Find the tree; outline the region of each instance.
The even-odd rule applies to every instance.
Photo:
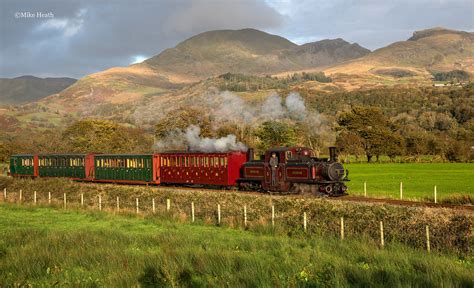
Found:
[[[284,122],[276,121],[266,121],[256,130],[255,134],[258,139],[257,147],[261,153],[272,147],[285,146],[295,146],[297,143],[297,135],[295,129],[288,124]]]
[[[369,163],[373,156],[379,157],[381,155],[391,153],[386,149],[393,149],[397,145],[398,139],[392,138],[392,134],[396,131],[396,128],[383,113],[381,109],[376,107],[353,106],[351,111],[340,114],[338,118],[339,130],[353,133],[362,139],[362,142],[367,159]]]
[[[358,135],[352,132],[348,131],[342,131],[338,136],[336,140],[336,144],[339,148],[340,150],[340,154],[355,155],[356,159],[358,159],[358,157],[364,153],[364,140]]]
[[[127,153],[151,151],[152,144],[152,140],[150,136],[144,134],[141,130],[125,127],[114,122],[106,120],[82,120],[76,122],[67,128],[62,135],[64,142],[67,151],[81,153],[93,152],[114,153]]]

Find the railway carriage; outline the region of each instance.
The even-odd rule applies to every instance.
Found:
[[[99,182],[124,183],[137,184],[160,184],[159,155],[155,154],[100,154],[95,155],[94,166],[94,181]]]
[[[14,177],[39,177],[38,168],[38,156],[31,154],[24,154],[22,155],[14,155],[10,157],[10,174]]]
[[[247,153],[242,152],[209,153],[193,152],[169,152],[160,154],[161,178],[161,183],[168,184],[195,185],[236,186],[236,181],[240,176],[240,169],[244,163],[248,160]]]

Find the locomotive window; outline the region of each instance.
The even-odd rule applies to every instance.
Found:
[[[286,160],[290,160],[292,157],[292,151],[286,151]]]

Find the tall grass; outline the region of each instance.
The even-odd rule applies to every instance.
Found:
[[[435,251],[445,251],[468,255],[472,252],[473,242],[472,226],[473,220],[472,213],[447,209],[403,207],[376,204],[372,205],[339,201],[300,197],[276,196],[227,191],[186,190],[173,188],[78,183],[62,179],[42,179],[34,181],[26,180],[14,180],[8,187],[9,194],[7,201],[18,201],[18,191],[23,188],[23,203],[33,204],[33,191],[37,191],[38,200],[43,203],[47,203],[47,193],[52,192],[52,205],[63,206],[63,193],[67,193],[68,207],[79,207],[80,193],[84,195],[85,207],[98,210],[98,195],[101,195],[102,209],[115,212],[116,197],[120,197],[120,207],[122,211],[135,211],[136,198],[139,198],[140,214],[152,214],[152,199],[155,199],[156,213],[183,222],[191,222],[191,201],[195,206],[195,218],[206,225],[216,225],[217,203],[222,207],[222,226],[234,228],[243,228],[243,206],[247,205],[248,230],[257,231],[271,229],[271,207],[274,206],[276,214],[275,223],[281,234],[298,235],[302,234],[303,213],[306,212],[308,220],[308,233],[326,237],[338,237],[340,228],[340,217],[344,217],[346,237],[364,237],[377,241],[379,237],[379,222],[383,220],[385,228],[385,241],[390,242],[400,242],[415,248],[425,248],[425,226],[429,225],[431,233],[431,248]],[[166,211],[166,199],[171,199],[171,212]]]
[[[392,244],[382,249],[366,239],[348,239],[341,241],[333,237],[310,237],[277,235],[218,227],[212,227],[174,222],[161,218],[138,218],[134,216],[97,212],[59,211],[41,207],[27,208],[2,204],[0,208],[0,281],[0,286],[49,286],[168,287],[330,287],[352,286],[367,287],[423,286],[472,287],[474,280],[472,273],[473,260],[450,255],[428,254],[424,251],[414,250],[400,244]]]

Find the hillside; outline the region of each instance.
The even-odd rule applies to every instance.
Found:
[[[97,105],[122,104],[130,103],[149,98],[160,97],[192,83],[229,72],[256,75],[268,75],[290,70],[313,69],[319,70],[326,66],[335,64],[366,55],[370,51],[355,44],[351,44],[341,39],[320,41],[299,46],[282,37],[270,34],[254,29],[244,29],[240,30],[220,30],[201,33],[182,42],[175,47],[166,50],[142,63],[129,66],[112,68],[104,71],[86,76],[64,91],[41,102],[49,106],[54,106],[68,112],[79,112],[83,115],[95,115],[90,109],[89,103],[93,102]]]
[[[450,30],[442,28],[434,28],[415,32],[412,37],[407,40],[394,43],[379,49],[361,58],[328,68],[325,71],[330,74],[344,73],[345,74],[353,74],[361,76],[384,76],[391,75],[398,78],[418,76],[426,79],[430,78],[432,72],[456,70],[463,70],[469,73],[474,73],[474,33]]]
[[[40,78],[32,76],[23,76],[10,79],[8,78],[0,78],[0,105],[5,104],[22,104],[36,101],[52,94],[58,93],[76,82],[76,79],[68,78]]]

